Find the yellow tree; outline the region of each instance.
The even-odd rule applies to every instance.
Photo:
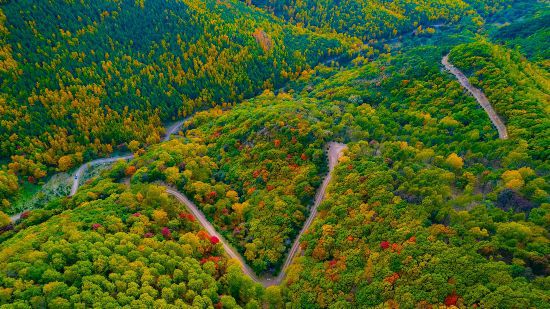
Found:
[[[73,165],[73,161],[71,156],[66,155],[61,157],[60,157],[58,161],[58,167],[60,171],[66,171],[70,169]]]

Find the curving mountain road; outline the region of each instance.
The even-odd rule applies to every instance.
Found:
[[[110,163],[120,160],[130,160],[135,156],[132,154],[128,154],[109,158],[104,158],[98,159],[85,163],[79,167],[73,176],[73,184],[69,196],[73,196],[77,191],[81,177],[88,168],[96,165]],[[186,120],[190,118],[186,118],[175,123],[165,128],[166,132],[164,138],[161,140],[164,142],[169,140],[173,134],[175,134]]]
[[[182,193],[168,186],[164,185],[167,193],[172,195],[179,201],[186,206],[190,213],[192,213],[198,221],[208,233],[212,236],[216,236],[219,240],[228,256],[237,260],[240,262],[243,272],[255,281],[261,283],[262,281],[256,276],[254,271],[247,265],[243,258],[227,241],[222,235],[218,233],[212,224],[208,221],[203,213],[199,210],[197,206]]]
[[[292,247],[291,248],[278,276],[273,281],[271,285],[278,285],[284,278],[287,269],[290,265],[294,257],[300,250],[300,239],[304,232],[308,230],[313,221],[316,216],[318,207],[323,200],[329,183],[332,177],[332,172],[342,154],[342,151],[348,147],[344,144],[333,142],[329,142],[328,147],[329,171],[327,175],[324,179],[316,194],[315,198],[308,217],[301,230],[295,239]]]
[[[164,137],[162,141],[164,142],[169,140],[170,139],[172,135],[176,134],[179,129],[183,124],[183,123],[189,119],[189,117],[186,118],[175,123],[166,128],[166,132]]]
[[[460,84],[470,92],[486,112],[490,119],[493,124],[497,129],[500,139],[508,139],[508,134],[507,129],[504,123],[493,108],[490,103],[488,99],[485,95],[480,89],[476,88],[471,84],[466,76],[462,72],[449,62],[449,55],[447,55],[442,58],[442,63],[448,71],[450,71],[458,80]]]
[[[87,169],[93,166],[101,164],[111,163],[120,160],[128,160],[133,158],[133,154],[127,154],[108,158],[102,158],[87,162],[81,165],[75,172],[72,176],[73,178],[73,183],[70,191],[69,196],[73,196],[77,191],[80,184],[80,180]],[[189,117],[174,123],[167,127],[165,135],[162,141],[168,141],[173,134],[175,134],[185,121],[189,119]],[[21,217],[21,214],[25,211],[10,216],[11,221],[14,222],[18,221]]]
[[[80,180],[85,171],[90,167],[101,164],[111,163],[120,160],[128,160],[133,158],[134,154],[128,154],[130,155],[125,155],[108,158],[103,158],[94,160],[86,163],[82,165],[78,168],[73,176],[73,184],[69,196],[73,196],[76,193],[79,186]]]
[[[187,207],[188,210],[196,217],[199,222],[209,234],[217,237],[222,244],[224,249],[229,256],[239,261],[243,272],[256,282],[260,283],[265,287],[275,285],[279,285],[285,277],[287,268],[289,267],[293,259],[300,250],[300,239],[304,232],[308,230],[314,219],[317,213],[317,208],[324,199],[325,193],[332,176],[332,172],[338,161],[346,145],[341,143],[331,142],[328,146],[329,171],[327,175],[324,179],[315,196],[314,203],[310,209],[310,213],[300,232],[296,237],[293,244],[277,277],[267,276],[258,277],[249,265],[247,265],[244,259],[227,241],[223,236],[218,233],[212,224],[208,221],[203,213],[199,210],[197,206],[182,193],[168,186],[164,185],[167,193],[172,195]]]
[[[300,239],[304,232],[308,230],[314,219],[317,213],[317,208],[324,199],[325,193],[332,176],[332,172],[338,161],[343,151],[347,146],[344,144],[333,142],[328,143],[328,163],[329,171],[327,175],[324,179],[316,194],[313,205],[311,206],[310,213],[300,232],[296,237],[293,244],[277,277],[268,276],[258,277],[249,265],[247,265],[244,259],[212,225],[198,208],[187,196],[171,187],[164,185],[167,193],[172,195],[179,201],[186,206],[189,211],[193,214],[198,221],[209,234],[218,237],[225,251],[229,257],[235,259],[239,262],[244,273],[249,276],[252,280],[261,284],[265,287],[280,284],[286,275],[286,271],[300,250]],[[119,160],[128,160],[134,158],[133,153],[114,157],[97,159],[81,165],[74,174],[73,183],[69,196],[73,196],[77,191],[80,184],[80,179],[84,173],[89,167],[100,164],[110,163]],[[174,134],[186,119],[184,119],[168,127],[163,141],[168,141],[173,133]],[[13,223],[20,219],[22,213],[18,213],[10,217]]]

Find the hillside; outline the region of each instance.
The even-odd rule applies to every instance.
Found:
[[[427,1],[423,0],[375,1],[357,0],[332,1],[312,0],[301,1],[290,0],[241,0],[265,9],[282,18],[298,25],[327,32],[347,33],[366,41],[396,36],[408,32],[415,31],[420,33],[424,31],[434,32],[432,26],[445,23],[457,23],[463,19],[469,20],[481,25],[484,16],[497,11],[513,1],[499,0],[462,0],[458,1],[440,0]]]
[[[550,308],[550,116],[550,80],[545,53],[545,19],[549,6],[527,1],[474,0],[454,1],[211,1],[164,1],[118,1],[47,3],[13,2],[2,4],[4,29],[3,79],[3,126],[15,120],[24,136],[0,141],[14,153],[4,159],[0,177],[0,308],[136,307],[167,308]],[[66,98],[48,89],[79,89],[87,78],[100,89],[95,106],[82,92]],[[53,135],[52,126],[78,131],[83,122],[95,128],[72,143]],[[75,27],[54,31],[70,16],[78,20],[97,29],[74,40]],[[54,16],[53,7],[64,13],[54,25],[33,20],[37,16]],[[46,135],[55,148],[31,148]],[[99,111],[110,120],[102,126],[91,115]],[[86,56],[70,60],[73,48],[85,51]],[[27,30],[35,37],[18,42]],[[58,163],[40,162],[51,155]],[[57,58],[50,64],[33,60]],[[86,138],[103,135],[98,143]],[[149,22],[154,28],[138,29]],[[95,52],[101,47],[109,56]]]
[[[55,169],[65,171],[96,156],[102,156],[126,149],[124,144],[134,140],[144,145],[158,142],[163,129],[161,123],[216,105],[230,105],[270,88],[277,87],[287,80],[298,76],[302,71],[324,59],[350,50],[352,41],[339,36],[321,35],[286,24],[261,12],[250,9],[238,2],[201,2],[173,0],[163,4],[152,1],[94,1],[89,3],[65,1],[14,1],[2,5],[2,68],[0,105],[2,126],[0,130],[0,155],[3,162],[17,164],[7,168],[35,183]]]

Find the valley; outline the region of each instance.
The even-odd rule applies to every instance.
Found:
[[[550,79],[546,49],[548,3],[522,0],[402,1],[209,1],[168,0],[164,2],[119,0],[94,2],[48,1],[0,1],[0,308],[133,308],[547,308],[549,303],[550,243]]]

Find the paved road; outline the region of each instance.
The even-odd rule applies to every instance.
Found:
[[[103,158],[94,160],[86,163],[80,166],[76,171],[73,176],[73,182],[69,196],[73,196],[76,193],[79,186],[80,180],[85,172],[88,168],[96,165],[109,163],[114,162],[120,160],[128,160],[133,158],[133,154],[124,155],[108,158]]]
[[[182,193],[166,185],[166,192],[172,195],[187,207],[187,208],[195,217],[198,221],[208,233],[212,236],[216,236],[220,241],[223,247],[226,252],[230,257],[239,261],[243,270],[243,272],[255,281],[261,283],[261,280],[256,276],[254,272],[245,262],[242,256],[231,246],[229,244],[226,239],[221,236],[216,230],[213,226],[206,218],[204,214],[199,210],[197,206]]]
[[[133,154],[125,154],[109,158],[102,158],[98,159],[82,164],[76,171],[72,176],[73,182],[69,196],[73,196],[77,191],[80,185],[80,180],[87,169],[93,166],[101,164],[111,163],[120,160],[129,160],[133,158]],[[162,141],[168,141],[172,135],[176,133],[183,123],[190,118],[185,118],[167,127],[165,135]],[[19,220],[24,211],[10,217],[11,221],[15,222]]]
[[[332,172],[346,146],[345,144],[330,142],[328,146],[329,171],[327,175],[324,179],[316,194],[314,202],[310,210],[310,214],[301,230],[295,239],[293,244],[277,277],[267,276],[258,277],[249,265],[245,261],[243,257],[233,248],[223,236],[219,234],[211,223],[207,220],[205,216],[191,200],[182,193],[170,187],[165,185],[166,192],[172,195],[187,207],[187,208],[210,235],[218,237],[225,251],[229,257],[238,260],[244,273],[252,279],[266,287],[280,284],[284,278],[287,270],[294,258],[300,251],[300,238],[309,228],[317,214],[317,208],[324,199],[325,193],[332,176]],[[73,184],[69,196],[72,196],[76,193],[80,183],[80,179],[84,173],[89,167],[100,164],[110,163],[121,159],[126,160],[133,158],[133,154],[127,154],[110,158],[97,159],[86,163],[80,166],[73,176]],[[166,135],[162,141],[168,141],[171,135],[175,133],[185,120],[176,123],[167,128]],[[21,213],[11,216],[12,223],[20,219]]]
[[[133,158],[133,154],[124,154],[126,155],[117,156],[109,158],[103,158],[94,160],[86,163],[80,166],[77,170],[73,176],[73,184],[69,196],[73,196],[77,191],[82,176],[88,168],[96,165],[110,163],[117,161],[120,159],[125,160],[129,160]],[[176,133],[182,125],[188,118],[184,119],[174,123],[166,128],[166,132],[164,137],[162,141],[164,142],[170,139],[172,135]]]
[[[189,119],[190,118],[186,118],[184,119],[179,121],[173,124],[166,128],[165,138],[164,136],[163,141],[163,142],[168,141],[171,137],[172,135],[177,133],[177,132],[183,124],[183,123]]]
[[[488,99],[480,89],[476,88],[471,84],[466,76],[458,69],[449,62],[449,55],[447,55],[442,58],[442,63],[448,71],[450,71],[458,80],[460,84],[470,92],[486,112],[493,124],[497,129],[500,139],[508,139],[508,134],[507,129],[504,123],[493,108],[490,103]]]
[[[249,265],[245,261],[243,257],[233,248],[223,236],[219,234],[211,223],[207,220],[205,216],[192,201],[182,193],[166,185],[166,192],[172,195],[185,205],[190,212],[194,215],[206,231],[211,235],[218,237],[225,251],[229,257],[238,260],[244,273],[252,279],[266,287],[274,285],[279,285],[285,277],[287,269],[291,264],[294,258],[300,250],[300,239],[304,232],[308,230],[314,219],[317,213],[317,208],[324,199],[325,193],[332,176],[332,172],[338,161],[346,145],[339,143],[332,142],[328,144],[329,173],[324,179],[316,194],[314,202],[310,210],[310,214],[296,238],[277,277],[267,276],[258,277]],[[133,158],[133,154],[127,154],[110,158],[97,159],[86,163],[80,166],[73,176],[73,184],[69,196],[73,196],[77,191],[80,184],[80,179],[84,173],[89,167],[100,164],[110,163],[121,159],[126,160]],[[185,120],[174,124],[167,129],[166,135],[163,141],[169,140],[171,135],[175,133]],[[13,222],[19,220],[22,213],[10,217]]]
[[[304,232],[308,230],[314,219],[317,213],[317,208],[324,199],[325,193],[332,176],[332,172],[337,163],[339,158],[346,147],[346,145],[340,143],[330,142],[328,146],[329,170],[328,174],[317,191],[314,202],[310,210],[310,214],[296,238],[287,256],[279,274],[277,277],[267,276],[258,277],[249,265],[247,265],[244,259],[228,242],[225,238],[218,233],[212,224],[208,221],[203,213],[199,210],[197,206],[182,193],[166,185],[166,192],[172,195],[185,205],[189,211],[193,214],[208,233],[219,238],[222,244],[224,249],[229,256],[239,261],[243,272],[256,282],[260,283],[265,287],[275,285],[279,285],[285,277],[287,269],[291,264],[294,258],[300,250],[300,239]]]

